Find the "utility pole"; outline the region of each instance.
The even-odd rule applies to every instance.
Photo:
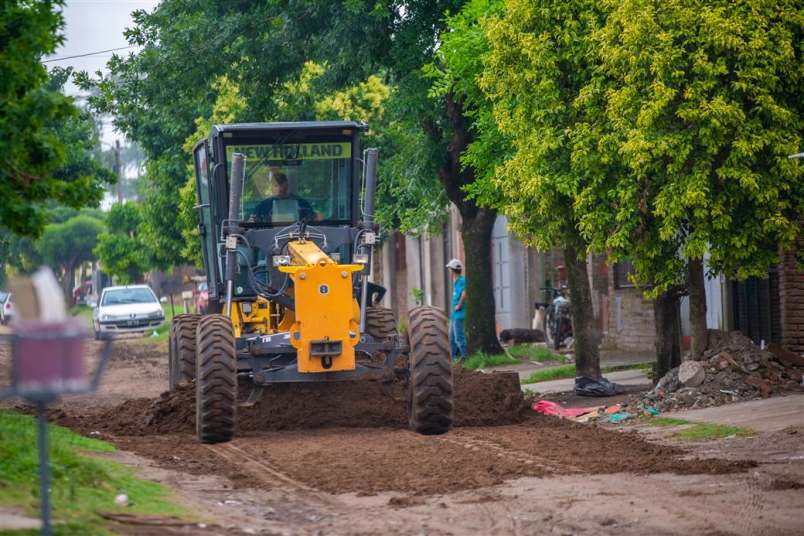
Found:
[[[115,172],[117,176],[118,183],[117,188],[117,193],[118,203],[122,204],[123,200],[123,173],[120,156],[121,150],[120,142],[119,139],[115,141]]]

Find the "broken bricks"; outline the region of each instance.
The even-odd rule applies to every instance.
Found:
[[[694,361],[686,361],[679,366],[678,377],[679,381],[687,387],[696,387],[702,384],[705,378],[705,371],[700,362]]]
[[[804,367],[796,365],[804,361],[793,353],[772,345],[769,351],[758,348],[749,338],[738,332],[724,332],[710,331],[710,345],[701,361],[687,361],[670,371],[660,379],[655,387],[636,401],[637,408],[656,407],[662,411],[685,408],[699,408],[720,405],[743,400],[768,397],[777,392],[802,390],[800,383]]]

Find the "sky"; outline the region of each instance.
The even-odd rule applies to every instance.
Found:
[[[65,41],[54,54],[42,59],[47,60],[123,47],[128,45],[123,33],[126,27],[132,26],[131,12],[138,9],[150,10],[157,6],[160,0],[66,0],[64,10],[65,24],[63,30]],[[92,73],[98,70],[106,72],[105,63],[113,56],[111,52],[84,57],[46,62],[47,67],[58,66],[64,67],[71,66],[76,70],[85,70]],[[113,130],[111,119],[107,118],[104,125],[103,142],[107,144],[113,144],[115,139],[124,139],[123,135]],[[66,88],[68,94],[77,95],[81,93],[75,86],[71,85]],[[122,56],[133,49],[118,51]]]

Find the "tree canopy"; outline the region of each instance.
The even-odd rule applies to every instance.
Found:
[[[801,52],[804,18],[798,1],[769,2],[762,0],[674,0],[660,3],[646,0],[609,1],[607,23],[595,34],[595,46],[601,66],[583,104],[603,102],[602,111],[589,131],[598,139],[595,148],[609,160],[619,159],[623,172],[603,189],[587,189],[579,199],[583,210],[582,230],[600,247],[634,259],[636,281],[653,285],[655,293],[683,282],[687,259],[700,259],[709,251],[711,270],[739,279],[766,275],[769,267],[778,261],[779,248],[789,247],[801,231],[799,218],[804,210],[804,183],[800,166],[786,157],[800,148],[802,128],[802,83]]]
[[[142,206],[136,203],[128,202],[113,205],[106,218],[106,231],[101,234],[93,251],[99,260],[102,269],[110,275],[116,277],[121,284],[139,283],[150,266],[150,251],[148,246],[141,237],[140,232],[142,221]]]
[[[83,75],[81,84],[100,88],[100,96],[92,101],[97,108],[115,115],[117,125],[141,145],[149,156],[143,235],[156,246],[158,265],[170,266],[182,258],[184,218],[164,219],[163,215],[179,213],[179,190],[184,185],[183,202],[187,206],[190,192],[186,176],[187,157],[180,150],[197,129],[197,118],[209,119],[218,98],[214,84],[223,78],[235,84],[243,105],[241,117],[252,121],[309,119],[321,114],[320,106],[329,107],[326,117],[345,114],[344,102],[350,101],[348,112],[358,114],[374,99],[360,102],[368,94],[378,95],[379,82],[390,87],[375,138],[381,145],[379,210],[383,219],[408,229],[439,228],[448,199],[458,206],[464,221],[463,231],[472,251],[467,257],[468,317],[469,348],[500,349],[493,333],[493,299],[486,281],[491,272],[488,240],[496,213],[477,206],[461,189],[475,179],[471,170],[462,168],[458,160],[470,137],[461,113],[462,101],[449,95],[434,100],[428,95],[430,83],[421,69],[435,57],[446,11],[459,9],[461,1],[410,2],[318,1],[300,3],[266,2],[256,3],[210,0],[164,1],[151,12],[135,11],[135,26],[126,33],[130,42],[142,47],[140,52],[111,59],[110,76],[94,81]],[[309,71],[315,65],[321,73]]]
[[[57,69],[51,75],[40,61],[43,55],[54,52],[63,39],[60,33],[63,23],[60,0],[32,0],[25,2],[5,3],[0,10],[0,38],[3,44],[0,54],[0,103],[0,144],[2,151],[0,158],[0,224],[17,234],[38,235],[47,221],[48,202],[53,201],[76,208],[98,202],[102,194],[102,182],[111,178],[102,173],[87,150],[96,141],[93,123],[88,115],[78,110],[71,99],[61,92],[68,73]]]
[[[54,269],[62,283],[66,296],[70,297],[73,287],[75,270],[82,264],[96,259],[94,252],[99,237],[104,230],[104,222],[87,215],[77,215],[62,223],[54,223],[46,226],[38,243],[37,247],[44,262]]]

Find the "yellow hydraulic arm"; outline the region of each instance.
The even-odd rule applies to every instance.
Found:
[[[355,370],[355,345],[360,341],[360,310],[352,291],[352,273],[362,270],[363,266],[358,264],[337,264],[312,241],[299,239],[288,243],[291,264],[278,269],[290,275],[294,285],[295,320],[290,329],[291,343],[297,350],[298,372],[307,373]]]

